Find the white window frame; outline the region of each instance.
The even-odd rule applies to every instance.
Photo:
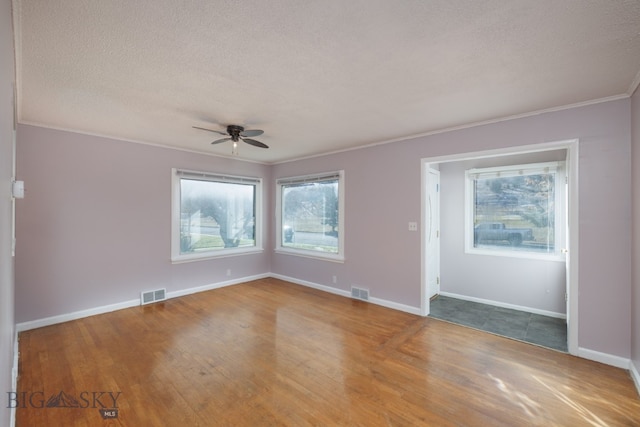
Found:
[[[171,197],[172,201],[171,216],[171,262],[176,263],[196,261],[263,252],[262,225],[262,178],[248,177],[172,168],[172,188]],[[188,178],[216,182],[235,184],[248,184],[255,185],[255,194],[254,207],[255,245],[250,247],[224,248],[192,253],[180,253],[180,246],[181,189],[181,178]]]
[[[276,244],[275,251],[276,253],[292,255],[325,260],[336,262],[344,262],[345,258],[344,246],[345,222],[345,185],[344,170],[310,175],[279,178],[276,181]],[[338,252],[336,253],[308,250],[283,246],[282,241],[283,232],[282,227],[282,194],[284,186],[291,184],[317,182],[337,178],[338,178]]]
[[[566,187],[567,180],[565,162],[561,161],[550,162],[472,169],[465,171],[465,253],[471,254],[547,260],[558,261],[564,261],[565,257],[562,249],[565,245],[566,231]],[[554,172],[556,176],[554,181],[555,189],[555,203],[554,253],[549,253],[521,250],[513,250],[509,247],[481,248],[474,247],[474,209],[475,203],[474,196],[474,179],[480,178],[517,176],[523,174],[530,175]]]

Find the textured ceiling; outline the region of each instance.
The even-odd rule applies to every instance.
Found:
[[[228,123],[266,131],[257,139],[271,146],[268,151],[241,143],[238,158],[270,163],[398,139],[455,127],[565,106],[629,95],[638,86],[640,66],[640,1],[615,0],[401,0],[248,1],[197,0],[14,0],[18,86],[18,120],[25,123],[230,156],[232,144],[209,145],[221,136],[194,129],[192,125],[224,130]]]

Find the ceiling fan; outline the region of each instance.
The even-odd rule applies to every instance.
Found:
[[[246,143],[261,148],[269,148],[266,144],[251,138],[263,134],[263,130],[245,130],[243,126],[235,125],[227,125],[227,133],[215,130],[194,126],[192,127],[196,129],[217,133],[228,137],[213,141],[211,144],[217,144],[231,140],[234,144],[234,152],[237,146],[237,142],[241,140]]]

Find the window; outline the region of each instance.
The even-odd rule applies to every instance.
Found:
[[[344,235],[344,173],[340,171],[325,174],[299,177],[283,178],[277,180],[277,231],[278,235],[276,251],[280,252],[340,261],[344,261],[344,251],[343,247]]]
[[[565,205],[564,200],[565,189],[564,162],[543,163],[480,169],[466,170],[467,215],[466,234],[466,252],[540,258],[553,258],[560,257],[560,250],[564,244]]]
[[[184,261],[253,252],[261,250],[260,227],[260,207],[261,179],[220,175],[173,169],[172,214],[172,261]]]

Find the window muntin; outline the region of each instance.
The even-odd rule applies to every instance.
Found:
[[[278,210],[277,223],[278,235],[277,250],[301,255],[339,260],[344,260],[343,252],[344,190],[342,172],[335,172],[326,174],[300,177],[282,178],[277,181],[278,187],[277,196]]]
[[[466,239],[468,252],[502,254],[539,257],[555,257],[559,256],[564,236],[564,205],[562,195],[564,191],[563,166],[562,161],[545,163],[481,169],[471,169],[466,172],[467,190],[467,216]]]
[[[172,259],[176,261],[197,259],[228,255],[250,251],[260,250],[259,212],[260,179],[217,175],[190,171],[174,170]]]

